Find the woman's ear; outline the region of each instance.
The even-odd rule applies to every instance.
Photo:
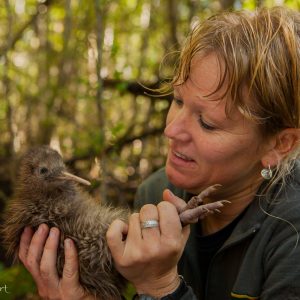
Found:
[[[280,161],[292,152],[295,148],[300,146],[300,128],[288,128],[282,130],[273,137],[271,138],[269,144],[269,148],[262,158],[261,160],[263,167],[269,167],[267,166],[273,167],[279,164]]]

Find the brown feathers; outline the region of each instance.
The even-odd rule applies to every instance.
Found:
[[[115,218],[127,220],[129,211],[122,209],[118,209],[100,205],[80,190],[72,177],[66,176],[66,168],[60,155],[54,150],[46,146],[30,149],[23,157],[20,164],[17,186],[14,198],[9,204],[4,216],[4,223],[1,234],[8,255],[17,258],[18,248],[20,237],[25,226],[36,228],[39,224],[44,223],[51,227],[58,227],[61,232],[61,240],[58,251],[57,268],[61,276],[64,262],[63,240],[70,237],[75,243],[78,251],[79,261],[80,283],[88,292],[106,299],[119,299],[126,280],[117,272],[113,265],[111,255],[105,238],[108,227]]]

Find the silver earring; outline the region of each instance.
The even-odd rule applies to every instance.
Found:
[[[273,174],[273,173],[271,169],[269,164],[268,168],[265,168],[261,170],[261,175],[264,179],[268,180],[272,178]]]

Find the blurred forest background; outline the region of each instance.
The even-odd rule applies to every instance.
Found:
[[[89,191],[93,196],[113,205],[131,206],[137,186],[144,178],[164,164],[166,148],[163,132],[166,114],[172,97],[160,95],[150,90],[161,87],[171,78],[178,51],[193,24],[221,10],[236,9],[254,9],[259,6],[285,5],[300,10],[300,0],[118,0],[0,0],[0,194],[0,209],[1,213],[12,195],[16,176],[16,158],[32,145],[48,144],[60,151],[71,171],[91,181],[92,185]],[[6,286],[10,294],[5,293],[4,288],[0,291],[0,299],[35,299],[34,285],[26,271],[19,266],[10,267],[0,248],[0,287]]]

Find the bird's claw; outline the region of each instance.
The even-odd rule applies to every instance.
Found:
[[[207,197],[212,193],[214,192],[222,186],[220,184],[216,184],[209,187],[204,190],[198,195],[192,197],[188,202],[184,210],[196,208],[197,207],[203,203],[203,199]]]
[[[200,219],[202,219],[208,215],[216,212],[221,213],[220,209],[226,204],[231,203],[230,201],[226,200],[222,200],[205,204],[203,204],[203,199],[207,197],[216,190],[222,186],[218,184],[213,185],[207,188],[198,195],[193,197],[189,200],[187,204],[181,211],[179,215],[182,223],[184,225],[197,222]]]

